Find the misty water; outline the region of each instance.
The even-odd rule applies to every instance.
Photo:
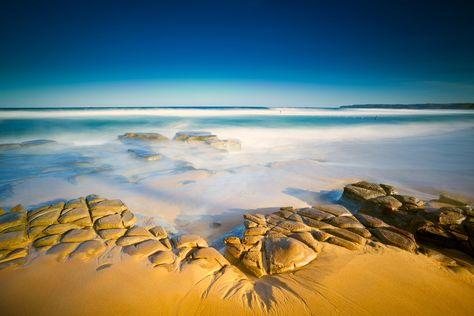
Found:
[[[404,192],[431,199],[441,191],[452,191],[473,197],[474,188],[474,111],[436,110],[384,110],[268,108],[156,109],[115,109],[0,110],[0,144],[17,143],[40,139],[55,140],[50,143],[31,143],[24,145],[0,146],[0,205],[8,207],[18,203],[31,207],[41,202],[78,197],[93,193],[123,200],[134,212],[170,228],[210,236],[214,222],[231,225],[248,209],[267,208],[285,205],[302,206],[336,199],[344,184],[361,178],[396,185]],[[189,130],[210,131],[222,139],[240,139],[243,150],[226,152],[204,145],[189,144],[175,141],[123,143],[117,136],[127,132],[156,132],[172,138],[176,132]],[[130,150],[160,153],[161,160],[147,161],[136,157]]]

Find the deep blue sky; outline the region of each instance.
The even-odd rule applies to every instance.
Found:
[[[0,1],[0,106],[157,105],[305,105],[309,106],[365,103],[472,102],[474,97],[474,5],[472,1],[299,1],[66,1]]]

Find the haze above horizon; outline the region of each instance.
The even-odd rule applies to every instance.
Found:
[[[335,1],[329,3],[321,1],[111,1],[1,1],[0,6],[0,38],[3,44],[0,53],[0,108],[24,107],[139,106],[212,106],[225,104],[231,106],[337,106],[347,104],[453,103],[474,101],[474,3],[463,1],[440,2],[434,1],[399,1],[395,3]]]

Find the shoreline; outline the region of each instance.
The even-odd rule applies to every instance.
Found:
[[[231,231],[226,234],[224,248],[217,250],[197,235],[168,234],[164,228],[137,225],[135,217],[121,201],[92,196],[27,211],[18,206],[0,216],[0,247],[23,247],[27,252],[23,259],[2,259],[4,268],[0,270],[1,296],[0,308],[10,314],[58,315],[62,314],[149,315],[238,313],[243,315],[290,314],[358,314],[400,313],[441,315],[446,313],[468,314],[474,307],[474,260],[472,256],[472,237],[467,230],[468,243],[453,237],[450,243],[427,234],[426,227],[437,227],[452,235],[460,227],[472,227],[472,202],[455,195],[441,195],[438,200],[423,201],[411,196],[399,195],[394,187],[361,181],[345,186],[341,203],[363,203],[365,211],[352,213],[341,204],[320,205],[315,207],[265,209],[262,215],[255,212],[244,215],[243,232]],[[23,230],[27,232],[27,240],[12,239],[7,245],[4,236]],[[406,224],[404,218],[416,219],[416,228]],[[412,216],[413,212],[426,219],[424,223]],[[396,212],[385,213],[389,207]]]

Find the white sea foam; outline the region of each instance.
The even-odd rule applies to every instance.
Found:
[[[333,117],[397,116],[430,115],[457,115],[474,114],[474,110],[422,110],[400,109],[330,109],[296,108],[240,109],[196,109],[186,108],[180,109],[176,108],[172,109],[164,108],[130,108],[120,109],[114,108],[114,109],[50,110],[18,110],[0,111],[0,119],[37,118],[58,118],[91,117],[116,117],[139,116],[159,116],[168,117],[172,116],[187,117],[248,116],[310,116]]]

